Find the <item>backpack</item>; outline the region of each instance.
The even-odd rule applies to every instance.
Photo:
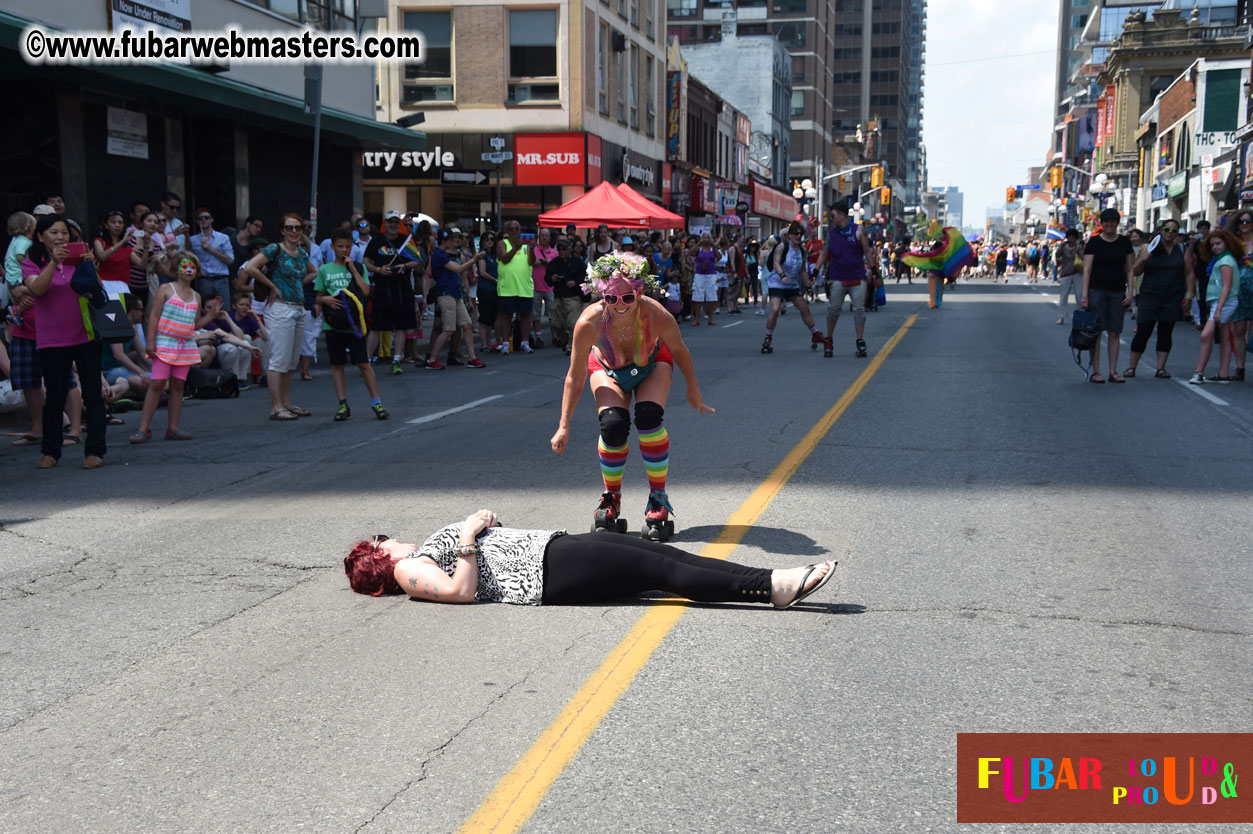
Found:
[[[228,369],[191,367],[185,382],[185,394],[188,398],[207,399],[233,398],[239,396],[240,392],[238,380],[234,372]]]
[[[1080,309],[1074,311],[1072,315],[1072,328],[1068,338],[1068,343],[1072,351],[1075,362],[1085,373],[1085,377],[1090,374],[1092,354],[1098,345],[1100,334],[1097,315],[1094,311]],[[1090,354],[1088,367],[1085,367],[1082,361],[1082,354],[1086,350]]]
[[[1034,244],[1028,248],[1027,253],[1027,257],[1033,259],[1039,256],[1039,249]]]
[[[322,312],[325,323],[334,330],[350,332],[357,338],[364,336],[368,331],[368,323],[366,315],[366,304],[358,295],[344,288],[333,296],[340,301],[340,308],[336,309],[324,306]]]

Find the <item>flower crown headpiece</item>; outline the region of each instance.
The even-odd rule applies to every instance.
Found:
[[[642,256],[631,253],[615,253],[600,257],[588,267],[587,278],[581,289],[589,295],[602,295],[615,279],[623,279],[638,289],[658,290],[659,285],[655,277],[649,274],[647,260]]]

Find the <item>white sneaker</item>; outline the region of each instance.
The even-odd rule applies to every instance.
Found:
[[[501,343],[498,347],[498,352],[502,355],[508,355],[510,352],[510,343],[506,341]]]
[[[1196,385],[1202,385],[1205,381],[1203,375],[1200,373],[1195,373],[1189,380],[1189,384]]]
[[[755,315],[760,316],[765,316],[766,314],[764,310],[760,309],[756,310]]]
[[[530,345],[528,341],[522,341],[519,348],[522,353],[529,354],[533,353],[533,350]]]

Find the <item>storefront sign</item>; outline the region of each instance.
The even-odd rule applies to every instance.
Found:
[[[1167,186],[1165,182],[1159,182],[1152,185],[1151,196],[1151,200],[1155,202],[1165,200],[1167,197]]]
[[[664,161],[661,165],[661,195],[663,207],[671,204],[673,193],[672,182],[673,172],[671,163]]]
[[[190,12],[191,0],[113,0],[109,3],[112,28],[115,33],[127,28],[136,29],[152,27],[178,33],[189,32],[191,28]]]
[[[425,174],[438,175],[437,168],[455,168],[459,167],[453,151],[444,151],[438,146],[432,151],[411,151],[407,152],[389,151],[368,151],[362,153],[363,176],[369,178],[387,174],[419,177]]]
[[[681,107],[682,73],[677,71],[667,73],[667,86],[666,157],[671,160],[681,158],[680,144],[682,119],[681,114]]]
[[[600,184],[603,180],[602,145],[601,136],[588,133],[587,138],[587,177],[586,182],[589,187]]]
[[[622,173],[621,178],[624,183],[636,182],[651,191],[656,181],[652,165],[636,165],[631,162],[630,152],[624,149],[622,155]]]
[[[1105,134],[1105,105],[1103,96],[1098,99],[1096,111],[1096,123],[1095,148],[1103,147]]]
[[[782,220],[790,220],[797,212],[797,201],[791,196],[754,181],[752,185],[752,202],[755,213]]]
[[[1172,198],[1181,195],[1187,190],[1188,182],[1187,171],[1180,171],[1172,176],[1167,182],[1167,196]]]
[[[149,158],[147,114],[113,107],[107,107],[107,139],[106,150],[107,154],[147,160]]]
[[[751,132],[751,121],[744,115],[736,114],[736,129],[735,142],[741,145],[747,146],[750,142]]]
[[[1112,148],[1114,144],[1115,112],[1116,89],[1114,85],[1110,85],[1106,87],[1105,106],[1105,139],[1107,148]]]
[[[1198,149],[1206,149],[1207,151],[1220,152],[1224,149],[1237,145],[1237,133],[1233,131],[1227,132],[1199,132],[1194,135],[1194,147]]]
[[[519,133],[514,136],[514,185],[584,185],[587,173],[585,163],[585,133]]]

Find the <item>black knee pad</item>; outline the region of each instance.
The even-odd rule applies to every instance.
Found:
[[[634,407],[635,425],[638,431],[652,431],[659,427],[662,423],[664,415],[664,409],[660,404],[649,401],[638,401]]]
[[[610,407],[599,412],[600,432],[605,445],[614,448],[619,448],[627,443],[630,427],[630,421],[629,412],[623,407]]]

